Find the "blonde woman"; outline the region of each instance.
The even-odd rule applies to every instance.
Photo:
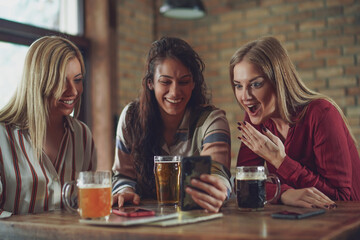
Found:
[[[304,207],[333,208],[335,200],[360,200],[360,175],[356,173],[360,166],[360,160],[355,141],[344,115],[335,102],[328,97],[308,89],[301,80],[285,49],[275,37],[264,37],[247,44],[240,48],[233,56],[230,62],[230,73],[231,83],[237,100],[246,113],[245,120],[239,123],[242,143],[239,153],[237,165],[267,165],[269,172],[277,174],[281,180],[282,188],[281,203]],[[272,185],[268,184],[268,194],[272,195]]]
[[[75,172],[85,170],[92,170],[96,168],[96,156],[91,133],[88,127],[83,123],[76,119],[79,113],[85,70],[82,56],[78,48],[71,42],[65,38],[54,36],[47,36],[39,39],[31,45],[26,56],[22,79],[15,94],[6,106],[0,110],[0,214],[16,214],[37,213],[60,208],[62,204],[61,191],[63,183],[75,179]],[[74,117],[69,116],[74,111]]]

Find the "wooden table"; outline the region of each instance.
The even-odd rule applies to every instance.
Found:
[[[292,207],[280,205],[267,205],[264,211],[258,212],[239,212],[233,199],[222,210],[224,217],[213,220],[187,225],[168,227],[141,226],[123,227],[110,227],[86,225],[79,223],[79,216],[65,211],[58,211],[39,214],[16,216],[0,220],[0,239],[74,239],[78,240],[83,239],[99,239],[103,240],[110,239],[201,239],[207,240],[214,239],[288,239],[360,239],[360,202],[337,202],[338,208],[329,210],[324,214],[301,220],[291,220],[273,219],[270,215],[272,213],[284,210],[292,210]],[[143,205],[147,207],[153,207],[157,205],[146,201]]]

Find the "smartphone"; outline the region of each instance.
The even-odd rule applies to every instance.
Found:
[[[203,191],[196,188],[191,185],[190,181],[194,178],[199,178],[201,174],[210,174],[211,168],[211,156],[192,156],[190,157],[183,157],[181,161],[181,167],[180,190],[180,210],[184,211],[196,209],[202,209],[199,205],[193,201],[192,197],[185,191],[186,187],[190,187],[198,191]]]
[[[138,217],[149,216],[153,216],[155,215],[155,211],[149,209],[138,207],[120,207],[122,208],[114,209],[112,211],[113,213],[120,216],[131,217]]]
[[[286,219],[301,219],[317,215],[322,214],[326,212],[324,209],[315,209],[317,210],[311,209],[297,209],[299,210],[295,210],[287,211],[287,210],[271,214],[271,215],[273,218]]]

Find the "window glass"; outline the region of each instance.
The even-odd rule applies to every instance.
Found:
[[[83,26],[82,17],[83,13],[81,4],[82,0],[0,0],[0,18],[8,20],[40,27],[74,35],[83,35]]]
[[[15,92],[17,86],[20,81],[22,73],[25,58],[28,48],[28,46],[13,44],[12,43],[0,42],[0,50],[1,54],[0,59],[0,71],[1,75],[0,88],[0,108],[2,108],[9,100]]]

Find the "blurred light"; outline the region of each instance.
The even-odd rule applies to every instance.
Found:
[[[204,17],[206,13],[205,10],[203,3],[199,0],[165,0],[163,5],[160,8],[160,13],[167,17],[179,19],[198,19]]]

